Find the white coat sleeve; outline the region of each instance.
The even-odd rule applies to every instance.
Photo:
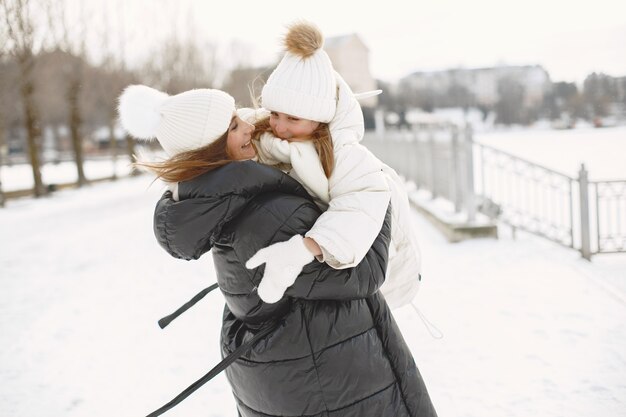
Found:
[[[380,231],[385,218],[391,195],[386,176],[382,170],[383,164],[366,148],[358,143],[362,139],[364,132],[364,122],[361,108],[348,85],[339,74],[335,72],[338,98],[336,113],[329,125],[334,148],[335,164],[333,172],[329,180],[329,194],[330,200],[328,210],[321,215],[306,236],[315,240],[322,250],[322,260],[332,267],[338,269],[348,268],[357,265],[364,257]]]
[[[359,143],[343,146],[336,154],[336,166],[329,180],[330,200],[328,210],[321,215],[306,236],[315,240],[322,250],[322,260],[335,269],[342,269],[355,266],[363,259],[380,231],[389,205],[391,193],[379,160],[368,150]]]

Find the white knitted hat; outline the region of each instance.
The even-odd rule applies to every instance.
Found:
[[[262,91],[261,98],[263,107],[269,110],[284,113],[301,118],[321,122],[330,122],[334,116],[336,108],[336,83],[333,66],[326,52],[322,49],[323,39],[321,32],[313,24],[302,22],[290,26],[284,41],[286,52],[279,64],[269,77]]]
[[[156,138],[170,157],[182,152],[196,149],[208,145],[226,132],[231,121],[235,110],[235,103],[233,97],[223,91],[212,89],[194,89],[172,96],[149,87],[142,85],[131,85],[126,88],[119,98],[119,105],[118,109],[122,126],[130,134],[139,139],[149,139]]]

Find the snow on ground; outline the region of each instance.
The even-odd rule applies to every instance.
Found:
[[[85,161],[84,166],[85,175],[89,180],[113,176],[115,166],[115,175],[124,176],[130,172],[130,162],[128,157],[120,155],[116,160],[115,165],[110,158],[89,159]],[[2,189],[5,191],[13,191],[33,188],[34,184],[32,170],[30,164],[17,164],[13,166],[0,166],[0,179],[2,182]],[[76,182],[78,177],[75,163],[72,161],[65,161],[57,163],[48,163],[43,165],[41,171],[44,184],[54,184]]]
[[[410,309],[402,308],[396,315],[426,379],[440,416],[626,416],[626,354],[623,348],[626,337],[626,291],[603,280],[605,275],[612,275],[615,281],[626,282],[626,255],[615,258],[595,257],[593,266],[581,259],[577,253],[532,236],[519,233],[517,241],[505,236],[499,240],[485,239],[449,244],[417,215],[424,262],[424,290],[416,300],[423,312],[444,332],[444,338],[438,341],[428,337]]]
[[[170,258],[157,244],[152,233],[152,210],[161,191],[147,175],[75,190],[63,191],[42,199],[11,200],[0,212],[0,408],[0,415],[15,417],[55,417],[142,416],[161,406],[219,362],[219,333],[223,300],[219,292],[212,293],[164,330],[158,328],[156,320],[172,311],[215,280],[210,257],[190,262]],[[424,283],[416,301],[421,311],[445,334],[441,340],[432,338],[411,306],[399,309],[394,313],[424,377],[440,417],[591,416],[615,417],[626,416],[626,255],[595,256],[592,264],[580,259],[578,253],[521,232],[514,241],[503,228],[501,239],[483,239],[450,244],[417,213],[413,214],[422,246]],[[225,377],[220,374],[166,416],[236,416],[234,403]]]
[[[626,126],[598,129],[589,127],[570,130],[534,129],[528,129],[496,131],[477,133],[475,138],[477,142],[496,147],[519,157],[545,166],[573,177],[577,177],[581,162],[584,163],[591,180],[601,180],[626,179]]]

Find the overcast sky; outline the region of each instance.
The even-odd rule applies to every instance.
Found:
[[[553,80],[581,82],[588,73],[595,71],[617,76],[626,76],[626,1],[615,0],[573,1],[527,0],[523,1],[485,0],[416,0],[412,1],[386,0],[376,2],[331,0],[298,1],[294,0],[265,1],[147,0],[117,0],[109,2],[90,0],[91,14],[105,4],[124,10],[126,23],[123,32],[133,40],[127,43],[128,53],[134,60],[174,30],[187,37],[190,33],[204,41],[214,41],[222,45],[225,59],[230,55],[228,46],[234,41],[238,44],[236,55],[252,64],[267,64],[276,59],[280,50],[279,40],[289,22],[302,17],[317,24],[327,37],[357,32],[370,48],[370,68],[376,78],[393,81],[412,72],[443,69],[461,66],[471,68],[501,64],[520,65],[542,64],[549,72]],[[119,16],[119,11],[108,12]]]

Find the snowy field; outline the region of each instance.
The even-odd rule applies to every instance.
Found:
[[[597,129],[588,127],[571,130],[526,129],[516,130],[506,130],[476,133],[475,140],[480,143],[493,146],[525,159],[531,161],[573,177],[577,177],[581,162],[584,163],[591,180],[597,180],[626,179],[626,126]]]
[[[210,256],[191,263],[171,258],[157,245],[152,233],[152,210],[161,191],[156,185],[148,188],[151,179],[147,175],[75,190],[61,191],[48,198],[11,200],[0,216],[0,417],[132,417],[145,415],[167,402],[219,361],[219,332],[223,302],[221,295],[213,292],[164,331],[155,322],[214,281]],[[394,313],[427,384],[440,417],[552,417],[626,417],[626,255],[598,255],[591,263],[581,260],[578,253],[522,233],[513,241],[504,229],[500,240],[486,239],[450,244],[417,213],[413,214],[422,248],[424,285],[416,300],[421,310],[444,334],[443,339],[432,338],[412,307],[403,307]],[[165,416],[237,416],[225,377],[221,374]]]
[[[111,177],[114,173],[119,176],[126,176],[130,171],[130,164],[128,156],[119,156],[114,165],[111,159],[106,158],[102,159],[90,160],[85,161],[84,166],[85,175],[88,179],[92,180],[100,178]],[[13,191],[33,188],[34,183],[31,166],[28,164],[18,164],[11,166],[0,166],[0,179],[2,182],[2,189],[5,191]],[[78,177],[75,163],[71,161],[66,161],[55,164],[51,163],[43,165],[41,172],[44,184],[54,184],[76,182]]]

